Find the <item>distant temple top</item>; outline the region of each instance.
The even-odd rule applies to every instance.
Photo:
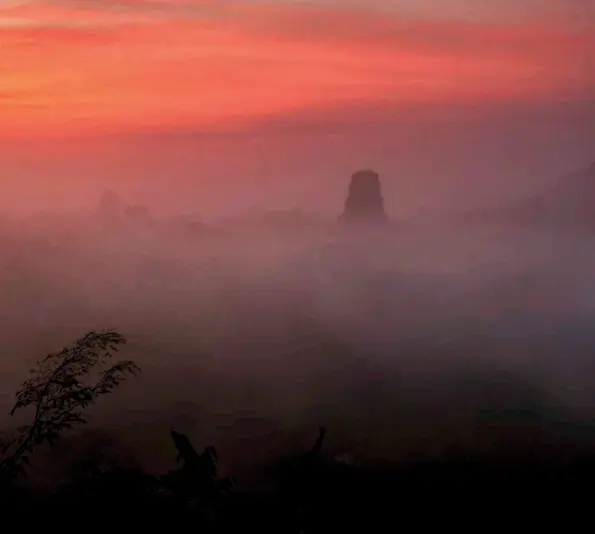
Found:
[[[381,190],[379,175],[375,172],[371,170],[361,170],[352,175],[348,191],[348,195],[345,205],[345,209],[341,216],[341,220],[351,222],[386,222],[388,218],[384,208],[384,203]]]

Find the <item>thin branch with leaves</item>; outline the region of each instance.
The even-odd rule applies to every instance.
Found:
[[[106,364],[126,341],[121,334],[110,330],[88,333],[73,344],[40,360],[30,372],[30,378],[23,383],[16,395],[16,401],[10,413],[12,416],[19,410],[28,408],[34,411],[32,422],[17,429],[16,435],[3,440],[0,444],[0,478],[12,477],[23,471],[23,464],[27,465],[33,448],[47,441],[51,446],[62,431],[71,429],[74,425],[85,424],[84,410],[96,401],[99,396],[110,393],[128,377],[137,375],[141,370],[133,361],[127,360],[120,361],[103,370],[98,370]],[[95,379],[89,379],[93,371],[96,371]]]

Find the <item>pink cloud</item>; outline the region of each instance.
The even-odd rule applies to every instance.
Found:
[[[359,9],[332,9],[321,2],[312,6],[233,1],[229,2],[114,2],[82,2],[71,0],[63,2],[35,2],[5,10],[3,15],[22,22],[0,28],[0,73],[0,113],[10,131],[120,130],[198,125],[216,127],[235,121],[247,121],[352,102],[406,106],[426,102],[458,103],[472,99],[484,101],[587,97],[592,93],[594,76],[588,66],[595,58],[595,39],[590,33],[551,23],[499,24],[415,20]]]

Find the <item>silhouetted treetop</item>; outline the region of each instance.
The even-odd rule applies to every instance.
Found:
[[[30,378],[26,380],[16,394],[16,400],[10,415],[21,409],[32,409],[32,422],[19,428],[15,436],[4,440],[0,449],[0,478],[4,476],[13,477],[21,470],[21,464],[28,464],[28,456],[36,446],[46,442],[52,445],[62,431],[70,429],[79,424],[85,424],[84,410],[96,401],[98,397],[111,392],[130,375],[136,375],[141,369],[131,360],[122,360],[106,368],[101,369],[126,341],[121,334],[111,331],[90,332],[71,345],[38,361],[35,367],[30,370]]]

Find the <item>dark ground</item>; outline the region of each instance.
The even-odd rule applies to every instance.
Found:
[[[595,476],[595,454],[560,449],[519,455],[504,446],[498,454],[483,456],[451,451],[441,459],[410,461],[400,464],[376,460],[358,464],[331,458],[315,444],[312,449],[269,466],[260,474],[271,484],[251,489],[240,480],[229,481],[183,460],[180,468],[161,476],[147,475],[124,460],[81,466],[74,478],[52,492],[38,492],[21,486],[4,494],[2,509],[6,524],[16,525],[20,522],[58,529],[110,528],[118,525],[145,527],[156,525],[210,532],[339,532],[344,530],[378,532],[430,528],[451,528],[477,531],[492,528],[537,528],[561,526],[567,529],[580,521],[583,528],[589,528],[592,482]],[[210,465],[216,470],[217,460]]]

